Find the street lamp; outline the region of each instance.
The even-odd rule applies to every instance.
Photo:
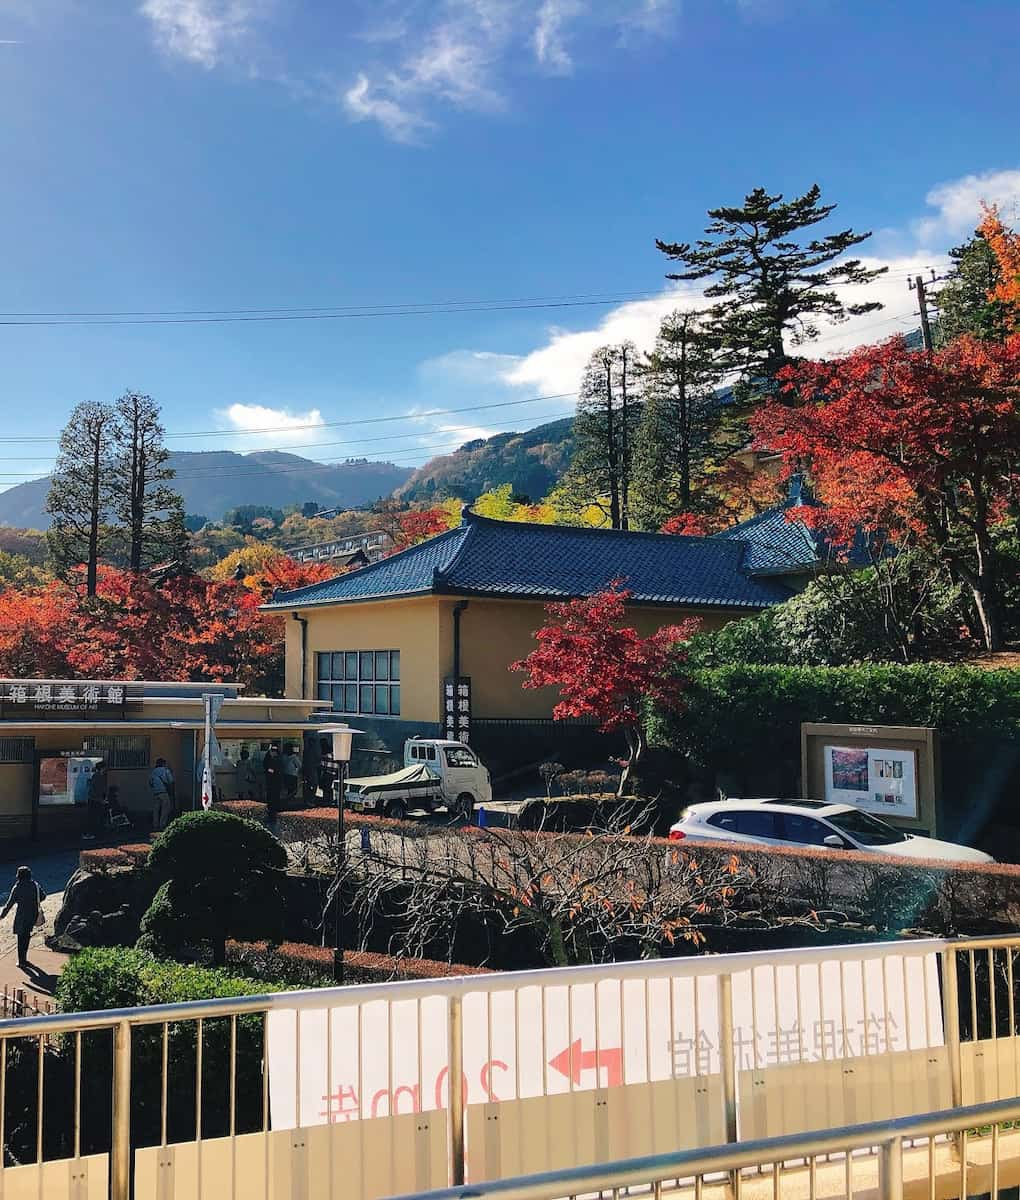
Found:
[[[319,731],[331,733],[333,742],[333,760],[339,766],[338,777],[333,786],[336,791],[338,848],[336,877],[334,883],[334,942],[333,979],[336,984],[343,984],[344,978],[342,927],[342,884],[346,863],[346,843],[344,818],[347,769],[352,755],[353,736],[365,732],[354,729],[344,723],[324,727]]]

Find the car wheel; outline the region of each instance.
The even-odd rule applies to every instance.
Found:
[[[457,797],[456,804],[456,810],[457,816],[469,822],[473,819],[474,807],[474,798],[472,794],[466,792],[461,794]]]
[[[397,820],[404,820],[407,816],[407,805],[403,800],[397,799],[389,802],[386,807],[385,814],[389,818]]]

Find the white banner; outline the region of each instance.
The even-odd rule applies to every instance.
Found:
[[[482,982],[463,999],[463,1058],[466,1104],[720,1072],[718,976],[683,974],[684,960],[677,960],[677,976],[658,979],[607,967],[605,979],[565,986],[570,972],[547,972],[542,984],[523,982],[520,988],[487,992]],[[274,1129],[441,1109],[448,1105],[448,1000],[435,994],[419,999],[342,1004],[326,1009],[276,1009],[268,1016],[271,1117]],[[905,956],[891,945],[851,958],[786,965],[765,965],[733,972],[734,1047],[737,1070],[920,1048],[944,1044],[936,952]]]

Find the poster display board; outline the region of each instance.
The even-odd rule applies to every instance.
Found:
[[[632,969],[607,968],[604,980],[566,985],[572,972],[543,972],[544,982],[508,988],[502,980],[489,992],[483,979],[463,1000],[463,1073],[467,1104],[494,1102],[721,1072],[718,976],[710,972],[670,974],[649,970],[649,978]],[[732,976],[735,1067],[741,1070],[850,1058],[943,1045],[944,1039],[936,951],[919,942],[906,954],[898,946],[861,948],[860,956],[738,970]],[[333,1007],[273,1009],[268,1022],[271,1120],[273,1130],[445,1109],[449,1101],[449,1056],[447,998],[434,995],[397,1000],[348,1001]]]
[[[913,750],[859,748],[828,745],[824,747],[825,763],[825,801],[847,804],[884,817],[915,819],[919,817],[916,773],[916,754]]]
[[[881,726],[828,723],[804,723],[801,727],[801,796],[810,799],[850,805],[875,815],[901,829],[938,838],[940,774],[938,730],[928,727]]]

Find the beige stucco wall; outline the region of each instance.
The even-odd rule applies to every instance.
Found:
[[[446,667],[440,664],[438,602],[433,596],[355,603],[304,610],[302,614],[308,621],[306,678],[309,698],[313,697],[315,686],[315,655],[319,652],[371,650],[399,650],[401,654],[401,720],[435,722],[439,720],[439,681]],[[288,619],[286,649],[286,696],[297,699],[301,692],[301,627],[298,621]]]
[[[315,654],[320,651],[398,649],[401,653],[401,717],[402,721],[438,722],[440,681],[453,672],[453,597],[422,597],[401,600],[373,601],[302,610],[308,621],[307,687],[310,697],[315,687]],[[545,605],[538,601],[509,601],[474,597],[461,617],[461,672],[472,677],[474,717],[550,717],[557,698],[555,689],[522,689],[523,675],[508,671],[511,663],[526,656],[535,645],[534,633],[545,620]],[[628,611],[628,619],[644,636],[693,614],[689,610],[635,607]],[[301,696],[300,622],[287,620],[286,696]],[[733,614],[703,613],[703,628],[716,629],[733,618]]]
[[[509,671],[510,664],[527,656],[536,646],[534,633],[547,620],[543,602],[513,601],[473,598],[461,618],[461,671],[472,679],[472,715],[476,718],[514,717],[549,718],[559,697],[556,688],[523,689],[525,674]],[[663,626],[678,623],[692,614],[689,610],[633,607],[628,610],[627,621],[643,636],[649,636]],[[444,598],[441,625],[441,660],[452,670],[452,602]],[[727,616],[713,613],[702,616],[702,628],[715,629],[726,623]]]

